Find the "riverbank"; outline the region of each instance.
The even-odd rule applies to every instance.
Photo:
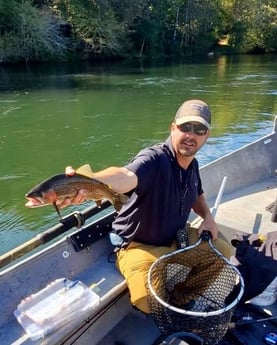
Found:
[[[277,10],[270,0],[247,0],[243,2],[209,2],[189,0],[183,3],[168,0],[163,2],[149,1],[93,1],[89,2],[72,0],[63,1],[49,0],[10,0],[1,4],[0,9],[0,17],[4,19],[0,23],[0,64],[13,63],[21,63],[28,64],[44,62],[66,62],[79,59],[83,60],[94,61],[99,59],[109,61],[121,59],[127,60],[137,58],[157,59],[218,54],[218,49],[223,50],[224,54],[237,53],[270,53],[277,52],[277,35],[276,22]]]

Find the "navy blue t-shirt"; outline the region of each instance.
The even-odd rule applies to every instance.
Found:
[[[122,247],[126,246],[132,241],[140,242],[146,244],[161,246],[169,246],[176,237],[176,232],[185,225],[192,207],[199,195],[203,193],[199,172],[198,161],[194,159],[186,170],[180,167],[176,159],[171,143],[171,138],[168,138],[166,142],[144,149],[138,153],[126,167],[128,169],[136,174],[138,179],[138,185],[130,194],[130,198],[123,206],[113,224],[113,231],[124,239]]]

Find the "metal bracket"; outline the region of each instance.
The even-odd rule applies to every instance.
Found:
[[[79,231],[69,236],[70,241],[72,244],[76,252],[78,252],[88,247],[100,239],[106,236],[112,229],[112,223],[116,216],[116,212],[112,212],[111,214],[105,216],[101,219],[97,220],[83,228]]]

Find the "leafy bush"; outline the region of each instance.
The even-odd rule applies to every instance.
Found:
[[[128,43],[127,36],[127,31],[123,22],[118,20],[111,4],[107,1],[101,2],[98,5],[97,1],[83,0],[63,0],[55,2],[57,12],[67,20],[72,26],[75,37],[81,43],[80,46],[84,53],[106,56],[120,55]]]
[[[5,14],[5,20],[0,21],[0,62],[37,61],[45,61],[62,59],[67,49],[67,40],[62,36],[57,18],[56,19],[48,9],[40,10],[33,6],[30,0],[17,1],[13,0],[9,1],[1,0],[0,9],[0,18]],[[9,21],[9,25],[5,24]]]

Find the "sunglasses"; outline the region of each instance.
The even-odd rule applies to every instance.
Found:
[[[177,126],[180,131],[184,133],[186,133],[190,132],[195,134],[198,136],[203,136],[207,134],[208,129],[205,125],[201,124],[197,124],[185,123]]]

